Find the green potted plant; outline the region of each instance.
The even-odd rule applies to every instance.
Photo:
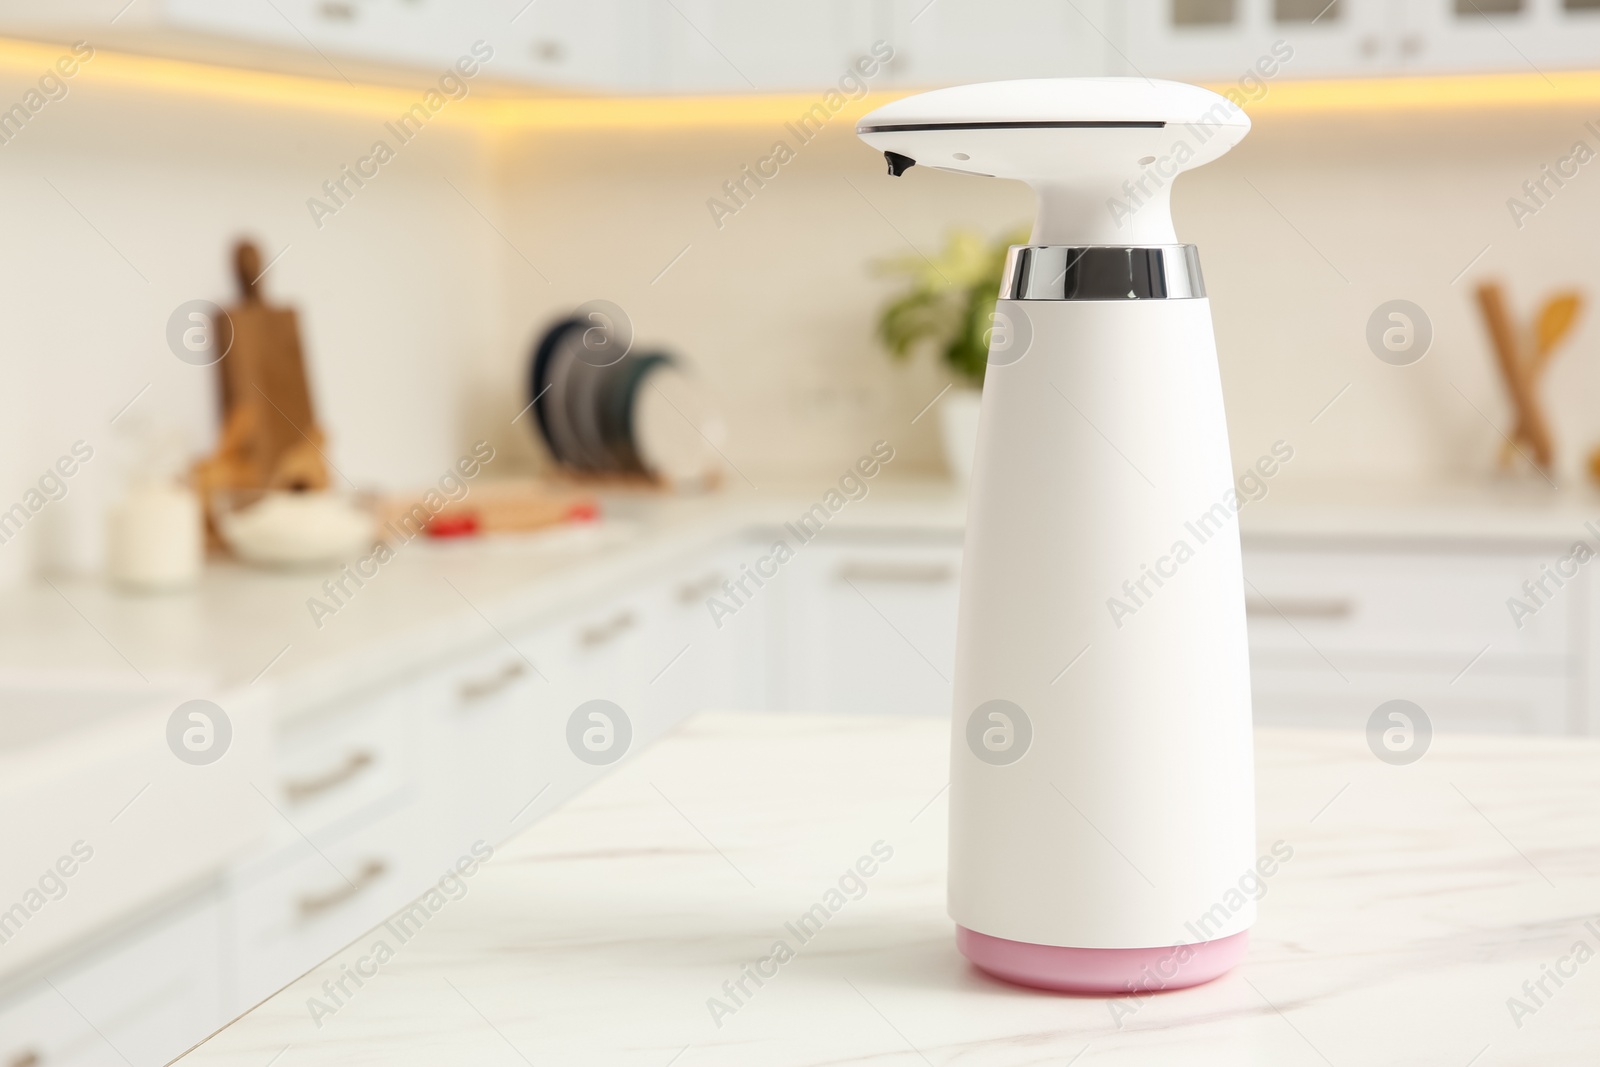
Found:
[[[947,461],[955,478],[964,485],[970,475],[975,452],[978,414],[996,303],[1008,248],[1026,240],[1026,231],[1012,231],[993,241],[972,230],[955,230],[935,256],[910,255],[881,261],[875,265],[879,272],[902,276],[909,281],[905,289],[882,309],[877,326],[878,336],[893,358],[904,361],[923,348],[933,348],[954,378],[950,391],[940,400],[941,431]]]

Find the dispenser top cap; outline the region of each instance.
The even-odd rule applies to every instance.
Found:
[[[1192,124],[1249,128],[1250,122],[1242,109],[1226,98],[1201,87],[1178,82],[1130,77],[1031,79],[982,83],[935,90],[895,100],[861,118],[857,128],[859,134],[938,128],[1153,128]]]
[[[1200,87],[1177,82],[1131,77],[1036,79],[983,83],[935,90],[894,101],[865,115],[857,125],[858,136],[887,157],[891,174],[900,175],[914,165],[975,175],[1025,180],[1041,195],[1033,243],[1156,244],[1174,242],[1168,203],[1171,180],[1178,174],[1218,158],[1246,135],[1251,121],[1240,107],[1227,98]]]

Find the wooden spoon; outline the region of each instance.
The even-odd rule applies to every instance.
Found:
[[[1518,423],[1522,436],[1533,449],[1533,462],[1542,470],[1548,471],[1553,463],[1553,450],[1549,434],[1532,387],[1531,361],[1522,358],[1501,287],[1497,283],[1486,282],[1477,287],[1477,296],[1491,339],[1497,361],[1518,414]]]

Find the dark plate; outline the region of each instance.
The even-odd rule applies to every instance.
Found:
[[[540,435],[555,460],[565,465],[572,465],[575,458],[568,455],[563,441],[558,440],[552,428],[552,413],[556,402],[553,393],[551,368],[556,356],[566,348],[563,342],[573,330],[582,330],[586,324],[576,317],[557,322],[547,330],[536,345],[530,364],[529,379],[529,400],[533,405],[536,424]]]
[[[617,469],[633,473],[647,473],[637,448],[634,434],[633,413],[638,392],[651,373],[675,363],[670,355],[653,351],[626,360],[616,368],[618,372],[610,378],[602,395],[598,422],[601,435]]]

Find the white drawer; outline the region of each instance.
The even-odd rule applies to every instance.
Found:
[[[105,1045],[87,1023],[51,987],[42,984],[16,993],[0,1003],[0,1064],[51,1067],[58,1064],[87,1064],[96,1062],[97,1046]],[[99,1059],[109,1063],[119,1062],[111,1048],[101,1048]]]
[[[1474,673],[1524,670],[1532,659],[1558,670],[1571,652],[1571,616],[1582,605],[1582,573],[1518,626],[1507,604],[1508,598],[1527,598],[1522,586],[1559,558],[1559,553],[1457,553],[1438,551],[1318,551],[1249,546],[1243,556],[1252,658],[1271,663],[1278,654],[1300,654],[1313,649],[1347,672],[1364,664],[1418,656],[1436,660],[1439,669],[1460,668],[1484,651]]]
[[[637,693],[648,683],[650,675],[642,653],[650,644],[649,631],[656,623],[646,597],[635,595],[612,599],[597,609],[581,614],[571,623],[547,631],[559,650],[555,670],[583,680],[584,684],[601,691],[593,695]]]
[[[1284,669],[1252,664],[1254,721],[1259,725],[1335,729],[1361,735],[1377,706],[1395,699],[1409,700],[1422,708],[1436,732],[1561,735],[1573,727],[1571,684],[1560,675],[1478,675],[1476,667],[1453,684],[1448,677],[1417,671],[1347,671],[1343,680],[1324,666]]]
[[[112,941],[92,955],[50,976],[51,985],[43,983],[0,1008],[0,1064],[36,1063],[39,1067],[159,1067],[227,1021],[223,968],[222,907],[215,894],[209,894]]]
[[[276,819],[275,842],[281,845],[298,839],[300,833],[312,835],[397,792],[413,780],[411,724],[405,693],[411,688],[404,686],[346,703],[335,703],[296,719],[281,737],[273,799],[284,817]]]
[[[244,870],[235,879],[232,897],[240,1005],[248,1006],[273,992],[379,922],[403,902],[421,891],[438,856],[421,803],[411,802],[371,824],[336,841],[300,842],[298,849],[286,849],[290,860],[253,878]]]
[[[519,635],[517,649],[496,638],[491,648],[463,664],[420,680],[404,698],[412,703],[423,745],[428,812],[443,848],[464,852],[475,838],[497,845],[513,832],[514,821],[550,778],[545,766],[554,756],[534,743],[538,721],[561,718],[571,710],[558,701],[550,673],[561,674],[542,649],[547,642]]]
[[[885,544],[841,538],[803,547],[783,572],[791,584],[785,650],[796,666],[788,687],[788,710],[826,713],[944,715],[950,712],[962,553],[959,545],[934,541]]]

